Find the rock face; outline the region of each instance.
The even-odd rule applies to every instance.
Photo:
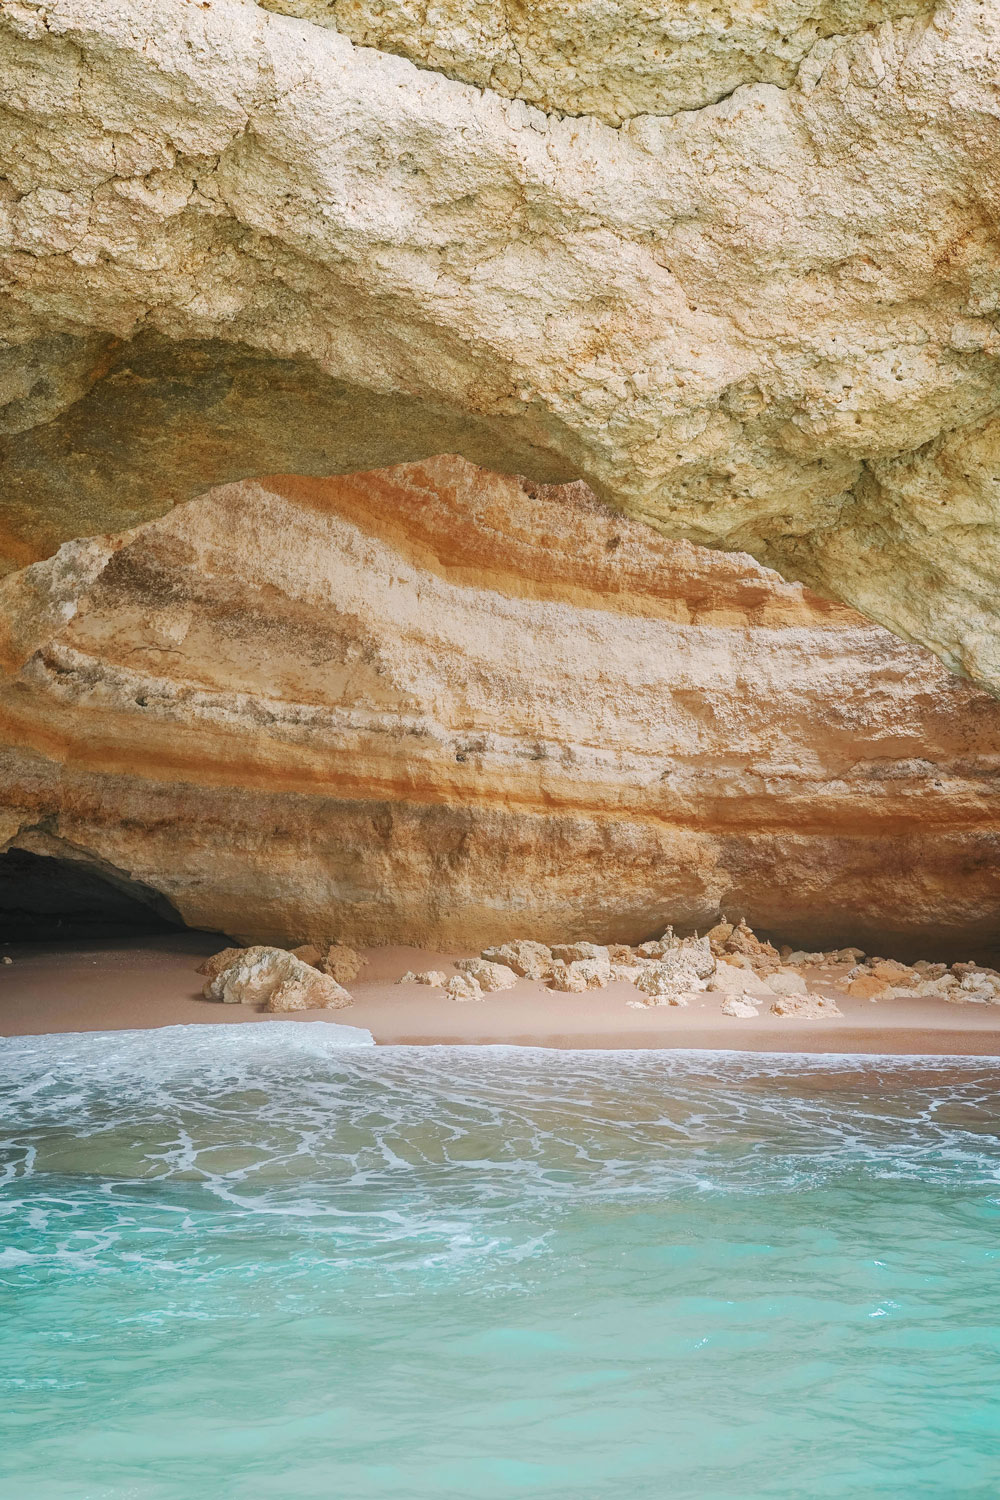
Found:
[[[326,476],[450,453],[544,482],[584,479],[623,510],[673,536],[748,553],[933,649],[951,668],[1000,690],[998,589],[1000,214],[1000,7],[977,0],[728,0],[644,5],[596,0],[417,5],[414,0],[280,0],[281,16],[245,0],[0,0],[0,544],[8,569],[48,556],[66,539],[129,528],[218,483],[282,471]],[[240,489],[238,537],[267,529],[266,504],[253,484]]]
[[[962,958],[993,949],[1000,899],[996,806],[1000,787],[1000,703],[948,674],[931,656],[740,557],[703,551],[617,517],[579,484],[550,488],[484,472],[456,458],[348,478],[280,478],[225,486],[123,536],[76,544],[0,584],[0,633],[10,670],[0,682],[0,839],[41,856],[91,861],[166,897],[186,922],[259,943],[406,942],[459,950],[529,938],[558,943],[571,962],[587,960],[578,940],[642,942],[671,922],[705,931],[724,913],[808,949],[861,940],[867,951]],[[485,954],[519,974],[531,973],[545,953],[521,941]],[[720,952],[757,954],[758,940],[730,922],[712,935]]]
[[[654,6],[618,0],[445,0],[431,7],[420,0],[261,0],[267,9],[337,29],[357,44],[404,56],[418,65],[550,112],[574,116],[589,115],[615,126],[640,115],[668,115],[718,101],[746,83],[768,82],[787,89],[795,84],[798,69],[820,39],[873,30],[879,23],[927,14],[927,0],[725,0],[722,4],[691,4],[689,0],[661,0]]]

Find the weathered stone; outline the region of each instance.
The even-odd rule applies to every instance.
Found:
[[[662,986],[653,992],[643,991],[640,997],[628,1000],[626,1003],[629,1008],[652,1008],[664,1006],[679,1008],[687,1008],[690,1003],[688,991]]]
[[[808,987],[802,975],[790,969],[784,969],[769,975],[766,982],[768,986],[775,994],[787,996],[808,993]]]
[[[516,986],[519,976],[509,967],[503,964],[484,960],[480,958],[458,960],[456,966],[459,971],[477,982],[485,993],[507,990]]]
[[[205,959],[196,968],[197,973],[205,976],[209,980],[213,980],[236,959],[237,959],[244,950],[239,947],[230,946]]]
[[[892,986],[901,988],[919,983],[921,977],[918,971],[911,967],[893,960],[874,958],[868,961],[867,969],[874,978],[882,980]]]
[[[312,967],[318,968],[322,962],[324,956],[318,948],[311,944],[305,944],[290,950],[295,957]]]
[[[916,994],[937,998],[946,998],[951,990],[960,988],[958,981],[948,973],[929,979],[922,980],[916,987]]]
[[[855,998],[864,999],[879,998],[889,994],[891,987],[887,980],[878,978],[871,974],[865,972],[850,980],[847,984],[847,993]]]
[[[770,981],[758,976],[751,967],[741,968],[721,961],[707,982],[708,991],[737,996],[746,993],[761,999],[773,999],[775,992],[770,986]]]
[[[724,1002],[720,1010],[724,1016],[735,1018],[752,1018],[759,1015],[759,1009],[749,994],[729,996]]]
[[[713,926],[706,935],[713,952],[718,956],[723,956],[727,951],[726,944],[732,936],[734,929],[733,924],[724,921]]]
[[[330,977],[320,973],[286,950],[259,944],[240,951],[228,964],[207,980],[204,989],[205,998],[227,1003],[260,1004],[271,1010],[341,1008],[351,1004],[351,996]]]
[[[485,999],[485,993],[478,981],[471,976],[460,973],[448,980],[444,987],[444,993],[450,999],[461,1002],[480,1001]]]
[[[444,987],[449,977],[442,971],[433,971],[407,971],[395,982],[399,984],[410,983],[416,983],[434,987]]]
[[[581,960],[591,960],[602,964],[610,962],[610,955],[607,947],[588,942],[580,942],[566,945],[553,945],[551,949],[552,957],[568,964]]]
[[[964,982],[945,991],[943,998],[950,1004],[982,1004],[989,1005],[1000,1004],[1000,993],[991,985],[980,985]]]
[[[636,952],[630,945],[622,943],[612,943],[607,946],[608,955],[613,967],[616,965],[632,967],[636,966]]]
[[[964,975],[960,982],[960,988],[964,991],[979,993],[1000,994],[1000,981],[988,972],[974,970]]]
[[[936,963],[918,959],[912,966],[924,981],[933,981],[942,978],[948,971],[948,966],[941,962]]]
[[[634,985],[655,1003],[674,1004],[687,1004],[687,995],[705,988],[704,984],[690,965],[665,960],[646,964]]]
[[[926,644],[957,670],[999,685],[998,572],[997,246],[991,227],[995,163],[1000,7],[964,0],[788,0],[675,6],[456,4],[272,0],[304,12],[294,20],[240,0],[0,1],[3,330],[0,419],[6,462],[1,536],[12,566],[40,558],[68,537],[116,531],[220,481],[256,474],[358,470],[450,451],[547,481],[583,477],[623,509],[674,535],[751,553]]]
[[[319,976],[327,979],[327,986],[320,988],[312,979],[294,978],[284,980],[269,994],[264,1003],[264,1009],[271,1012],[304,1011],[318,1009],[343,1008],[353,1003],[350,994],[328,976]]]
[[[634,984],[643,971],[643,966],[634,963],[611,962],[611,982],[617,981]]]
[[[715,971],[717,966],[709,940],[705,938],[684,939],[674,949],[663,955],[668,959],[671,951],[676,955],[677,961],[691,968],[699,979],[708,979]]]
[[[615,126],[638,115],[670,115],[703,107],[750,83],[770,83],[788,89],[819,39],[873,29],[882,23],[921,14],[927,0],[770,0],[764,5],[748,0],[694,6],[675,0],[651,6],[634,1],[590,0],[568,6],[560,0],[471,0],[447,0],[431,9],[421,0],[354,0],[261,0],[267,9],[337,29],[359,44],[407,57],[419,66],[558,114],[595,117]]]
[[[320,964],[321,969],[343,986],[347,986],[355,980],[368,961],[357,953],[355,949],[347,945],[338,943],[330,946]]]
[[[742,916],[723,945],[726,952],[747,957],[756,965],[762,960],[777,966],[779,958],[778,950],[768,942],[760,941]]]
[[[542,943],[529,940],[520,940],[484,950],[482,956],[483,960],[500,964],[512,969],[515,974],[534,980],[545,980],[551,969],[552,955],[550,949]]]
[[[843,1013],[834,1000],[812,994],[779,997],[770,1007],[770,1013],[780,1017],[789,1017],[809,1020],[841,1017]]]
[[[612,979],[612,971],[610,963],[588,958],[568,962],[561,959],[553,959],[548,981],[549,987],[557,991],[580,993],[593,989],[605,988]]]
[[[607,948],[587,942],[568,945],[557,945],[552,948],[553,960],[552,973],[561,979],[558,987],[576,989],[578,980],[585,989],[603,988],[610,982],[612,975],[611,962]],[[573,981],[568,987],[563,982],[567,976]],[[559,963],[566,967],[559,968]]]

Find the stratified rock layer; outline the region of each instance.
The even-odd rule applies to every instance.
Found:
[[[671,923],[705,930],[723,911],[808,949],[859,941],[869,952],[988,951],[1000,911],[1000,703],[948,674],[931,656],[742,558],[666,541],[609,511],[580,484],[551,488],[486,473],[456,458],[344,478],[279,477],[228,485],[124,536],[74,544],[0,585],[0,640],[9,668],[0,693],[1,836],[41,855],[91,859],[164,894],[188,923],[263,942],[399,942],[471,949],[510,939],[640,941]]]
[[[298,16],[277,15],[245,0],[0,0],[0,545],[10,569],[47,555],[67,538],[131,526],[218,483],[276,471],[330,475],[456,451],[477,462],[547,481],[581,478],[622,509],[674,536],[746,552],[930,647],[953,669],[1000,689],[998,526],[1000,515],[1000,241],[1000,5],[958,0],[918,8],[902,0],[725,0],[521,5],[295,0]],[[258,491],[242,491],[250,531]]]

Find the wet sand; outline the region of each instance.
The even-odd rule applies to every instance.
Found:
[[[394,983],[405,970],[437,968],[452,973],[454,956],[401,947],[364,950],[370,962],[352,988],[356,1002],[347,1009],[272,1018],[252,1007],[204,1001],[196,964],[225,943],[217,937],[187,933],[156,938],[56,945],[8,945],[2,949],[14,962],[0,966],[0,1036],[141,1028],[200,1023],[227,1024],[276,1019],[319,1025],[328,1020],[367,1028],[381,1044],[511,1044],[569,1048],[729,1048],[765,1052],[1000,1055],[1000,1007],[974,1005],[956,1006],[931,998],[867,1001],[845,996],[838,970],[810,971],[813,990],[836,998],[844,1017],[813,1022],[770,1016],[764,1006],[756,1019],[734,1019],[721,1015],[722,994],[705,992],[685,1008],[631,1009],[634,988],[621,982],[583,995],[556,993],[525,979],[513,990],[491,994],[480,1002],[456,1003],[430,987]]]

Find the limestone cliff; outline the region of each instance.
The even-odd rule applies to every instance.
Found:
[[[459,452],[478,463],[552,482],[583,478],[608,501],[670,535],[748,553],[930,647],[953,669],[1000,688],[998,622],[1000,203],[1000,6],[975,0],[754,0],[540,3],[280,0],[284,15],[241,0],[0,0],[0,540],[10,569],[48,555],[66,539],[130,527],[213,485],[279,471],[327,475]],[[254,484],[231,492],[238,535],[266,525],[269,502]]]
[[[0,642],[8,670],[0,688],[0,838],[37,855],[64,855],[163,894],[187,922],[258,940],[410,942],[459,948],[520,936],[641,940],[672,922],[705,928],[723,910],[808,948],[847,942],[921,953],[993,944],[1000,901],[997,818],[1000,777],[1000,703],[948,674],[932,657],[740,556],[707,552],[616,516],[581,484],[551,487],[489,474],[459,459],[441,459],[345,478],[275,477],[226,485],[124,535],[75,544],[0,584]]]

